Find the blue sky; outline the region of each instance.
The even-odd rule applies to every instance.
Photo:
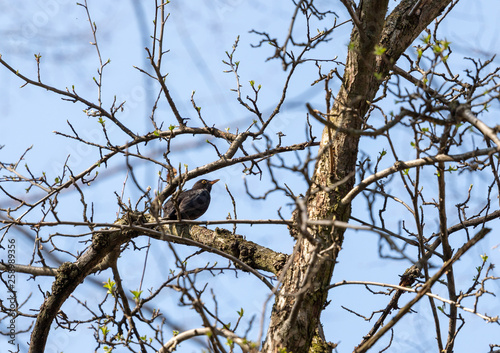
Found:
[[[291,2],[198,1],[182,2],[173,0],[170,5],[165,47],[171,51],[165,55],[164,71],[169,73],[166,82],[182,115],[191,117],[189,124],[198,125],[190,100],[192,90],[207,124],[234,131],[248,127],[253,118],[236,100],[234,75],[223,73],[227,68],[222,62],[239,34],[241,40],[235,55],[240,62],[240,76],[244,96],[251,93],[248,80],[263,85],[258,104],[265,114],[272,112],[286,75],[278,61],[265,61],[273,52],[272,47],[250,48],[261,39],[248,31],[255,28],[283,40],[293,8]],[[73,85],[79,94],[91,100],[97,100],[97,90],[92,78],[97,75],[98,60],[84,9],[69,0],[15,3],[0,0],[3,10],[0,16],[0,53],[3,59],[28,77],[36,78],[35,54],[42,54],[42,82],[64,89]],[[76,174],[95,162],[99,156],[96,151],[56,135],[53,131],[71,133],[67,119],[83,137],[104,143],[98,122],[82,112],[85,106],[61,100],[53,94],[37,87],[23,87],[19,79],[2,67],[0,71],[0,104],[2,108],[0,136],[0,161],[15,162],[29,146],[33,146],[24,159],[35,175],[44,171],[50,181],[61,174],[61,163],[70,155],[69,164]],[[128,126],[140,133],[153,131],[149,119],[151,105],[158,87],[132,66],[147,67],[145,46],[151,46],[153,8],[150,2],[124,2],[120,5],[91,1],[88,6],[98,29],[97,35],[103,60],[112,60],[104,71],[103,105],[108,108],[116,95],[118,101],[126,100],[125,109],[118,117]],[[469,65],[462,57],[488,58],[497,52],[499,45],[497,13],[498,6],[472,0],[460,2],[441,26],[440,35],[453,43],[453,62],[459,72]],[[342,305],[367,315],[385,306],[386,297],[372,295],[360,287],[339,287],[330,293],[332,303],[322,315],[327,338],[334,342],[341,341],[338,352],[351,351],[373,324],[345,312]],[[377,254],[377,235],[348,231],[333,280],[368,280],[395,283],[409,263],[380,260]],[[221,180],[214,188],[213,205],[202,219],[224,219],[232,209],[231,201],[224,188],[225,182],[237,199],[238,217],[242,219],[278,218],[276,211],[281,205],[284,216],[290,217],[289,199],[281,194],[273,194],[264,201],[252,201],[245,193],[240,165],[212,173],[207,177]],[[262,284],[246,273],[235,275],[229,272],[215,276],[201,276],[216,292],[225,317],[233,322],[240,307],[245,308],[244,328],[253,314],[259,322],[268,292]],[[313,64],[301,67],[292,81],[287,101],[270,129],[285,132],[284,143],[292,144],[304,140],[306,102],[323,107],[324,97],[320,84],[311,88],[310,83],[318,76]],[[113,222],[118,211],[114,192],[121,193],[126,176],[122,157],[99,169],[100,175],[93,186],[85,190],[86,199],[94,203],[96,221]],[[433,347],[434,334],[431,320],[423,300],[416,309],[420,313],[410,315],[397,326],[392,351],[421,352]],[[484,351],[498,336],[498,326],[486,325],[472,315],[463,314],[469,326],[457,343],[455,352]],[[191,170],[216,158],[214,151],[203,139],[183,138],[174,146],[171,156],[173,164],[188,164]],[[258,243],[290,254],[293,244],[285,227],[275,226],[257,227],[239,226],[237,232]],[[48,352],[92,351],[95,346],[89,329],[81,328],[82,336],[56,330],[49,335]],[[485,253],[498,262],[498,237],[491,236],[471,250],[472,256],[457,264],[457,277],[464,280],[472,277],[474,267],[479,264],[479,255]],[[147,288],[158,285],[161,276],[173,263],[166,245],[155,241],[148,262]],[[129,250],[122,255],[119,264],[127,289],[137,289],[145,254]],[[154,304],[186,327],[201,325],[188,308],[177,308],[177,296],[169,292]],[[333,42],[319,48],[314,56],[344,60],[351,27],[347,25],[336,30]],[[68,219],[81,218],[82,209],[74,190],[67,190],[61,197],[61,217]],[[134,169],[142,187],[158,188],[158,167],[139,162]],[[106,290],[88,283],[89,279],[74,292],[76,297],[96,303],[103,300]],[[27,277],[18,275],[19,294],[33,293],[32,307],[42,298],[34,281],[25,281]],[[305,192],[305,183],[284,171],[277,176],[299,194]],[[28,259],[33,250],[33,243],[17,233],[19,259]],[[265,174],[261,181],[256,177],[246,177],[256,195],[269,189],[269,177]],[[161,103],[155,118],[166,126],[176,123],[165,103]],[[374,156],[385,147],[367,137],[361,141],[361,150]],[[402,159],[413,159],[407,136],[402,135],[395,140],[402,144],[401,155]],[[114,143],[123,145],[128,139],[109,122],[107,126]],[[190,266],[227,261],[204,254],[193,259]],[[140,194],[129,178],[123,194],[134,203]],[[152,143],[141,150],[159,158],[165,146],[160,143]],[[60,238],[58,245],[81,250],[86,245]],[[498,301],[490,301],[485,309],[490,314],[499,313]],[[395,228],[409,215],[399,214],[391,220]],[[333,10],[344,20],[347,15],[339,2]],[[367,209],[361,198],[353,204],[354,211]],[[458,190],[476,180],[459,180],[455,183]],[[184,344],[181,351],[199,351],[199,346]],[[42,193],[33,189],[28,197],[35,201]],[[95,277],[97,282],[106,280],[111,274],[107,272]],[[427,224],[435,232],[436,221],[430,215]],[[70,311],[76,305],[70,299],[62,309]],[[320,137],[321,127],[313,122],[315,135]],[[42,280],[42,289],[50,290],[50,281]],[[471,342],[467,338],[479,335],[485,340]],[[495,126],[497,115],[492,114],[487,122]],[[180,253],[187,255],[191,250],[179,246]],[[258,325],[254,323],[253,338],[257,337]],[[480,199],[482,190],[478,184],[479,191],[472,196]],[[19,343],[23,344],[30,337],[23,335]],[[146,238],[137,240],[139,245],[147,244]],[[330,2],[320,1],[317,6],[324,6]],[[75,314],[85,316],[79,307]],[[391,100],[384,108],[390,111]],[[63,231],[75,232],[71,226]]]

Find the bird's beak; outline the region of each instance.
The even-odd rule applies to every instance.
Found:
[[[212,185],[219,181],[221,179],[215,179],[217,180],[210,181],[208,182]]]

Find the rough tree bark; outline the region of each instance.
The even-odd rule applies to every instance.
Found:
[[[214,231],[195,225],[169,225],[157,226],[156,219],[150,215],[130,214],[115,222],[116,229],[108,229],[104,232],[96,232],[88,249],[74,263],[66,262],[59,267],[52,286],[52,291],[48,293],[41,307],[32,332],[29,353],[35,353],[44,352],[48,336],[54,320],[62,306],[78,286],[92,273],[104,270],[112,265],[117,259],[120,252],[120,247],[131,239],[147,234],[153,238],[180,244],[195,245],[207,251],[215,251],[219,254],[228,254],[233,262],[240,261],[239,266],[246,265],[248,269],[259,269],[276,274],[286,261],[287,256],[246,240],[240,235],[235,235],[227,231],[218,229]]]
[[[381,82],[376,77],[385,77],[401,55],[427,26],[444,10],[451,0],[402,0],[386,19],[388,0],[366,0],[360,2],[356,15],[360,28],[354,26],[341,88],[330,112],[332,122],[340,128],[359,129]],[[327,351],[311,345],[328,295],[326,288],[330,283],[337,257],[342,246],[344,229],[318,226],[307,230],[312,237],[299,236],[293,252],[291,264],[286,273],[280,291],[276,296],[266,341],[262,352],[279,352],[284,350],[295,353],[315,351]],[[353,186],[359,139],[359,136],[336,132],[330,142],[332,132],[325,128],[322,134],[319,157],[315,169],[307,206],[308,218],[314,220],[337,220],[348,221],[350,213],[350,204],[342,205],[340,201]],[[383,46],[386,50],[383,56],[374,55],[375,45]],[[331,161],[328,151],[331,147],[333,152]],[[299,227],[299,219],[295,227]]]

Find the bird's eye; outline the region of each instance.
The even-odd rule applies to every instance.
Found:
[[[206,180],[203,180],[202,183],[205,184],[206,184]]]

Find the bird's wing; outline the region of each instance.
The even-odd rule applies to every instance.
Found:
[[[172,218],[175,214],[175,208],[172,199],[169,199],[165,204],[163,207],[164,212],[163,216],[167,219],[174,219],[176,218]]]
[[[210,192],[205,189],[191,189],[180,194],[177,200],[182,219],[196,219],[202,215],[208,208],[210,201]],[[171,220],[174,220],[178,218],[175,206],[172,199],[169,199],[165,205],[164,210],[164,217]]]
[[[172,196],[165,204],[163,208],[164,210],[164,218],[171,220],[173,220],[177,219],[176,210],[173,200]],[[185,197],[185,194],[189,191],[185,191],[178,195],[177,202],[177,203],[180,209],[181,207],[182,201]]]
[[[184,210],[185,209],[194,208],[199,209],[204,207],[208,208],[208,203],[205,201],[210,199],[210,194],[207,190],[203,189],[197,189],[193,190],[189,190],[182,194],[183,198],[179,200],[179,207]]]
[[[198,218],[205,213],[208,208],[210,201],[210,194],[208,190],[202,189],[198,189],[196,190],[190,190],[190,193],[182,201],[180,205],[181,213],[181,217],[184,219],[189,219],[193,220]]]

